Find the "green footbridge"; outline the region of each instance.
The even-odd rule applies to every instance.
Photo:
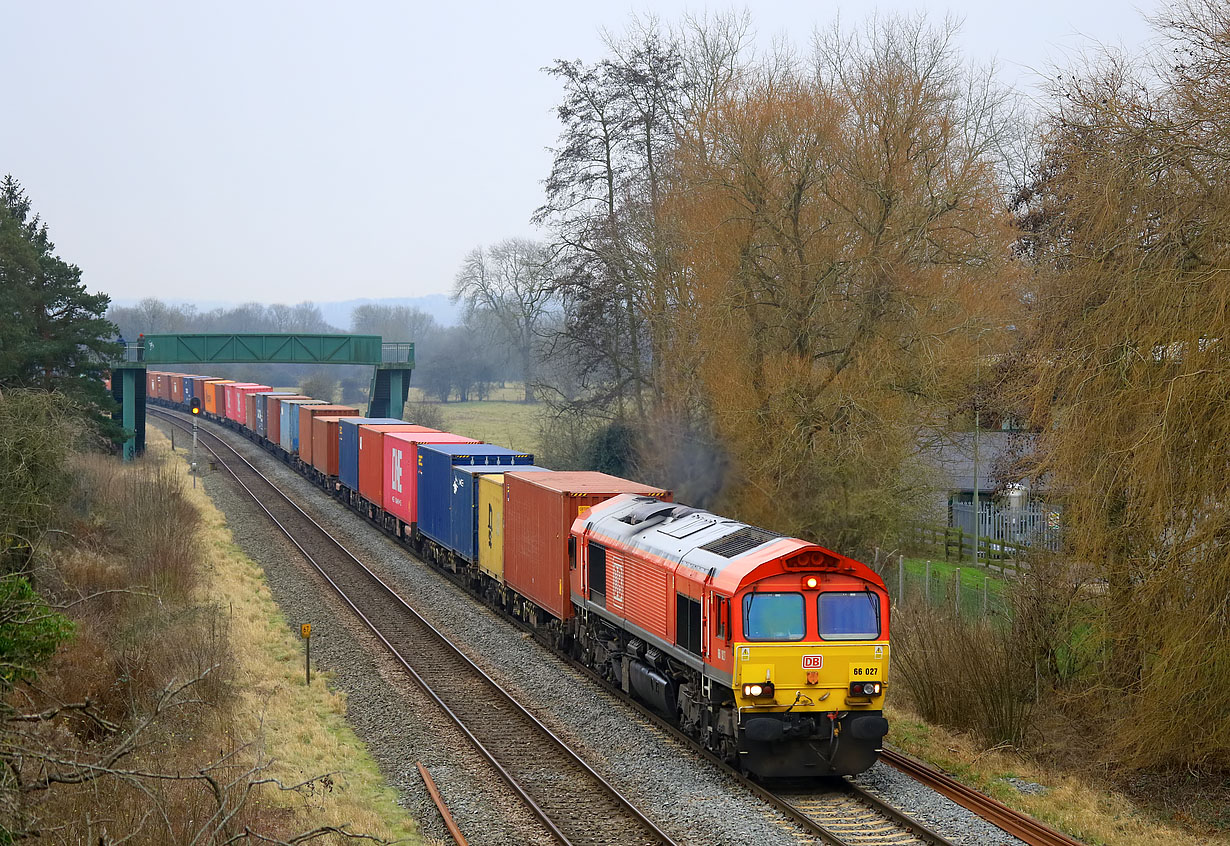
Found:
[[[135,343],[128,343],[122,359],[112,365],[112,389],[115,400],[121,405],[123,426],[136,434],[124,444],[123,457],[128,461],[144,449],[146,367],[176,364],[273,363],[368,365],[374,368],[369,391],[369,416],[402,418],[414,362],[414,343],[384,343],[380,335],[259,333],[249,334],[228,333],[218,334],[194,333],[142,335]]]

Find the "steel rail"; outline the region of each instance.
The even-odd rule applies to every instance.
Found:
[[[896,751],[885,749],[881,756],[885,763],[906,774],[970,811],[987,820],[1031,846],[1084,846],[1081,842],[956,780],[949,775]]]
[[[421,762],[416,762],[416,766],[433,801],[441,815],[446,827],[457,846],[468,846],[468,842],[460,830],[428,770]]]
[[[438,631],[393,589],[349,551],[345,546],[311,517],[278,486],[217,434],[210,432],[206,435],[224,447],[265,483],[306,522],[419,623],[432,632],[441,644],[484,681],[509,704],[524,716],[562,752],[600,784],[609,796],[647,828],[661,843],[676,846],[674,841],[561,739],[467,656],[458,646]],[[570,840],[516,778],[479,739],[390,641],[375,623],[364,613],[284,524],[273,514],[262,500],[239,476],[226,460],[207,444],[201,444],[215,458],[344,601],[420,686],[452,720],[561,844],[572,844]],[[183,429],[186,418],[162,408],[150,408],[155,415]]]

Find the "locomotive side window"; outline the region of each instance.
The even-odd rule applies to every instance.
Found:
[[[712,596],[712,609],[711,616],[714,622],[714,637],[722,639],[728,639],[728,625],[729,607],[728,600],[716,595]]]
[[[753,592],[743,596],[743,632],[746,639],[763,641],[802,640],[806,632],[803,595],[799,593],[781,593]]]
[[[676,646],[677,645],[696,655],[701,655],[701,605],[699,601],[681,594],[677,594]]]
[[[606,581],[606,551],[604,547],[592,542],[588,546],[588,558],[590,597],[592,601],[605,607],[607,586]]]
[[[851,591],[847,592],[824,592],[818,596],[818,616],[820,637],[827,640],[861,640],[874,639],[880,637],[880,598],[872,591]]]

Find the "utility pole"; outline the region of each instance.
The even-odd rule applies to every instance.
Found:
[[[197,444],[198,420],[195,414],[192,418],[192,444],[191,469],[193,480],[193,488],[196,489],[197,463],[196,452]]]

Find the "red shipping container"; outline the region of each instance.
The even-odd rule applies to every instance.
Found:
[[[359,425],[359,458],[358,463],[359,491],[361,496],[369,501],[382,507],[384,488],[384,458],[383,437],[386,432],[425,433],[436,433],[436,430],[414,424],[385,424]]]
[[[147,398],[156,398],[156,387],[157,371],[147,371],[146,380],[146,394]]]
[[[165,372],[159,372],[157,375],[157,396],[159,399],[170,400],[170,374]]]
[[[244,409],[242,389],[256,387],[255,383],[244,383],[234,382],[226,386],[225,403],[225,417],[236,422],[242,419],[241,415]]]
[[[172,374],[170,377],[170,400],[174,403],[183,403],[183,380],[184,378],[182,374]]]
[[[291,396],[271,396],[266,398],[267,403],[266,410],[266,438],[276,446],[280,444],[281,420],[281,400],[313,399],[305,395],[293,395]]]
[[[234,385],[234,390],[236,401],[235,410],[231,418],[242,425],[247,425],[247,405],[246,400],[249,395],[263,391],[268,391],[272,389],[269,386],[252,383]]]
[[[482,441],[464,436],[435,431],[420,432],[398,432],[386,433],[383,439],[383,475],[382,508],[405,523],[412,524],[417,522],[418,445],[422,443],[482,443]]]
[[[339,454],[339,433],[338,429],[340,416],[318,416],[313,417],[311,421],[311,446],[312,466],[326,476],[333,477],[338,476]],[[301,427],[300,437],[302,453],[304,433]]]
[[[572,616],[568,543],[573,523],[581,512],[616,495],[627,493],[674,501],[672,492],[602,473],[590,471],[520,473],[511,467],[505,475],[504,552],[504,579],[510,587],[561,619]]]
[[[338,417],[345,416],[359,416],[358,409],[350,406],[321,404],[323,405],[305,405],[299,407],[299,458],[307,464],[313,464],[314,440],[313,442],[314,430],[311,420],[318,415],[325,415]]]

